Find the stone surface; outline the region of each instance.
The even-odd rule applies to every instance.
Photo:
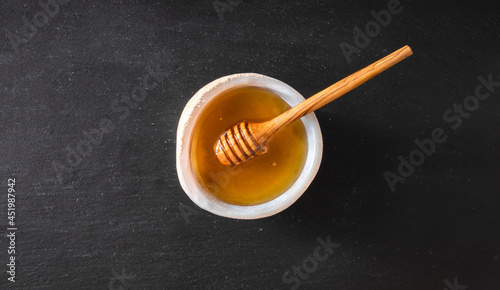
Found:
[[[7,234],[7,179],[16,178],[16,283],[7,281],[8,237],[0,240],[0,260],[2,267],[0,289],[297,289],[298,280],[302,289],[453,289],[464,285],[474,289],[497,289],[500,284],[500,180],[499,125],[500,87],[483,87],[479,94],[491,93],[488,99],[473,101],[480,76],[500,82],[500,13],[487,3],[444,1],[425,5],[418,1],[316,1],[66,1],[3,1],[0,5],[0,186],[0,229]],[[180,188],[175,169],[175,134],[182,109],[193,94],[204,85],[224,75],[242,72],[258,72],[284,81],[307,97],[408,43],[415,55],[317,112],[324,139],[324,156],[318,175],[306,193],[286,211],[263,220],[241,221],[213,216],[196,207]],[[447,135],[431,155],[421,154],[415,140],[432,139],[436,127]],[[402,178],[398,170],[402,158],[421,165],[401,167],[405,182],[395,182],[394,192],[386,181],[387,171]],[[454,103],[466,106],[461,118]],[[346,59],[345,47],[353,49]]]

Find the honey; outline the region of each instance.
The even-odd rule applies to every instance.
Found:
[[[216,198],[230,204],[245,206],[261,204],[276,198],[290,188],[302,171],[305,162],[307,151],[307,140],[306,131],[302,121],[298,120],[282,128],[271,137],[267,144],[267,153],[238,166],[226,166],[221,164],[215,155],[213,147],[222,132],[231,126],[244,120],[248,122],[261,122],[269,120],[290,108],[288,104],[269,90],[257,87],[240,87],[225,91],[212,99],[203,109],[195,126],[190,152],[192,165],[195,174],[201,185]]]

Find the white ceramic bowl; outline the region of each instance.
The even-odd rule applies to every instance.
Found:
[[[194,130],[200,114],[206,105],[212,98],[229,89],[244,86],[257,86],[271,91],[293,107],[304,100],[303,96],[288,85],[276,79],[255,73],[242,73],[222,77],[208,84],[199,90],[190,100],[184,109],[180,118],[177,132],[176,159],[177,174],[182,187],[191,200],[200,207],[214,214],[235,219],[257,219],[273,215],[285,209],[295,202],[306,190],[314,178],[319,168],[321,162],[323,146],[321,133],[318,121],[312,112],[301,119],[305,127],[307,136],[308,150],[304,167],[298,178],[290,188],[278,197],[263,204],[248,206],[240,206],[226,203],[217,199],[203,188],[197,179],[192,167],[190,150]]]

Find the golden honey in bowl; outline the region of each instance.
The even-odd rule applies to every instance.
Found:
[[[230,89],[213,98],[203,109],[195,126],[190,152],[193,171],[201,185],[216,198],[226,203],[245,206],[261,204],[272,200],[290,188],[302,171],[307,156],[307,140],[306,131],[302,121],[298,120],[282,128],[274,134],[267,144],[267,153],[238,166],[226,166],[220,163],[215,154],[213,146],[222,132],[231,126],[244,120],[250,122],[260,122],[269,120],[290,108],[286,102],[270,91],[259,87],[250,86]]]

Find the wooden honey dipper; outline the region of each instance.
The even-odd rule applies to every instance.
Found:
[[[266,144],[270,137],[272,135],[282,127],[314,111],[354,89],[360,85],[406,58],[412,55],[412,51],[409,46],[405,46],[368,66],[356,72],[334,84],[274,118],[266,122],[256,123],[242,121],[222,133],[214,146],[214,150],[219,161],[224,165],[239,165],[267,152]]]

